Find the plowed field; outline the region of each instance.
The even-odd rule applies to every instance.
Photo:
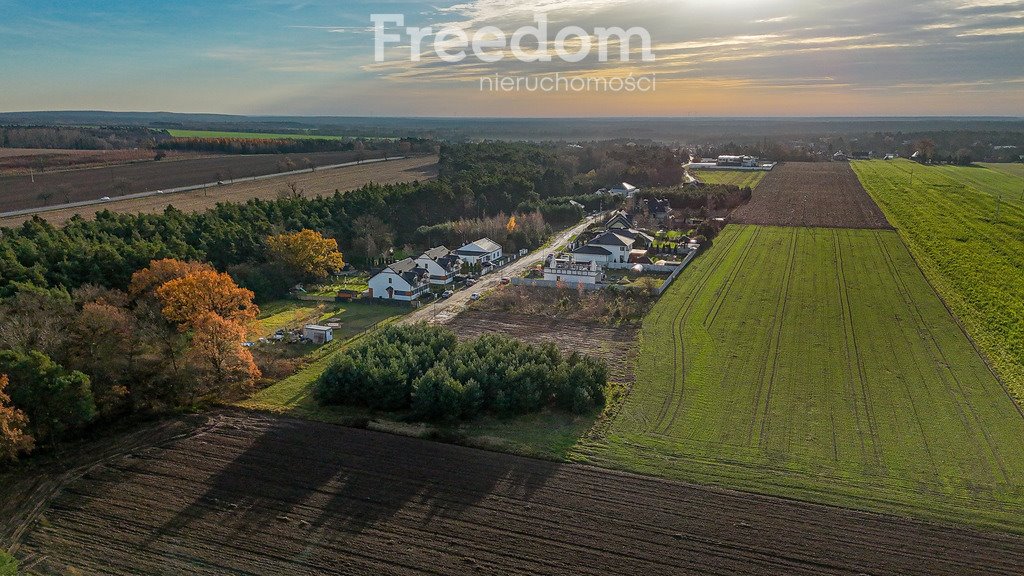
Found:
[[[1024,563],[1024,541],[1020,538],[706,488],[575,465],[559,464],[317,423],[231,413],[214,416],[189,434],[107,460],[65,483],[43,507],[15,552],[24,567],[43,573],[108,574],[642,574],[646,575],[787,574],[915,574],[928,575],[1015,574]]]
[[[733,219],[737,223],[798,227],[870,228],[885,229],[890,228],[888,221],[866,192],[848,163],[837,162],[833,163],[790,163],[780,164],[767,174],[754,191],[751,201],[734,212]]]
[[[52,194],[49,204],[96,200],[105,196],[113,198],[120,195],[181,187],[254,176],[278,173],[307,167],[306,160],[315,167],[354,161],[358,154],[354,152],[327,152],[308,154],[274,154],[219,156],[116,165],[110,167],[51,172],[39,174],[0,177],[0,213],[44,206],[48,203],[39,196],[45,193]],[[369,157],[380,157],[375,153]]]

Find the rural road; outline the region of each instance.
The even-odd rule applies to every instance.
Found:
[[[0,218],[5,218],[38,214],[68,209],[104,204],[115,201],[121,201],[199,190],[225,185],[254,181],[258,181],[294,175],[321,172],[334,169],[405,159],[404,155],[386,158],[378,158],[289,171],[285,172],[238,178],[216,182],[135,193],[112,197],[108,200],[95,199],[41,207],[37,207],[5,212],[0,212]]]
[[[466,309],[473,293],[484,293],[499,286],[502,278],[515,276],[523,272],[532,264],[538,261],[543,261],[571,238],[589,227],[599,216],[588,216],[579,224],[560,233],[543,247],[525,256],[521,257],[505,267],[484,276],[473,285],[457,291],[448,299],[435,301],[405,316],[399,323],[408,324],[426,321],[430,323],[444,324]]]

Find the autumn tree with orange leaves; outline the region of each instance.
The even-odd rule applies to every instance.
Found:
[[[206,314],[213,313],[227,320],[236,322],[244,327],[257,317],[259,310],[253,301],[254,295],[252,291],[237,286],[229,274],[203,269],[169,281],[157,288],[155,292],[163,307],[161,312],[168,320],[177,324],[184,330],[192,329]]]
[[[170,281],[184,277],[195,272],[204,271],[215,271],[209,264],[173,259],[152,260],[148,267],[133,273],[128,293],[135,298],[153,293],[158,288]]]
[[[218,272],[208,265],[172,260],[153,261],[150,267],[133,275],[131,293],[142,299],[155,299],[164,319],[188,340],[189,377],[181,388],[183,399],[190,403],[203,396],[218,396],[237,390],[250,388],[261,375],[251,354],[243,345],[249,325],[260,311],[253,301],[254,295],[251,291],[237,286],[229,274]]]
[[[268,260],[281,267],[290,278],[296,282],[321,280],[345,267],[343,256],[339,251],[337,241],[330,238],[326,238],[316,231],[306,229],[299,232],[275,235],[267,238]]]
[[[11,398],[4,392],[9,382],[7,375],[0,375],[0,463],[16,460],[19,454],[30,452],[34,446],[34,438],[25,432],[28,424],[28,418],[24,413],[11,405]]]

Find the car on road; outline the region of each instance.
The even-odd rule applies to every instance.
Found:
[[[112,199],[108,196],[105,196],[100,198],[100,201],[106,202],[111,200]]]
[[[500,284],[503,285],[507,285],[511,283],[511,281],[509,278],[505,277],[504,277],[502,279],[501,277]]]
[[[477,281],[471,278],[467,278],[465,282],[466,286],[471,286],[475,284],[476,282]]]
[[[480,293],[475,292],[471,294],[470,299],[474,301],[479,300],[481,297]]]
[[[441,298],[446,299],[451,297],[454,293],[452,290],[446,290],[441,294]]]

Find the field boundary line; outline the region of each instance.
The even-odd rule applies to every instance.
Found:
[[[1015,390],[1011,390],[1009,386],[999,374],[987,352],[981,348],[969,332],[964,322],[956,313],[937,285],[944,283],[939,272],[931,272],[929,268],[922,266],[922,257],[918,255],[913,246],[907,242],[901,227],[894,225],[892,232],[896,235],[925,279],[932,291],[942,304],[961,332],[978,354],[992,375],[1000,385],[1004,392],[1014,405],[1020,417],[1024,419],[1024,396],[1018,396]],[[900,185],[905,194],[909,192],[904,185]],[[868,192],[876,202],[875,194],[868,190]],[[895,165],[902,170],[902,166]],[[964,306],[968,306],[965,301]]]

